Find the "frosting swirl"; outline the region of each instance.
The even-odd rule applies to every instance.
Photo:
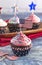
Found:
[[[4,27],[8,25],[7,24],[4,20],[0,19],[0,27]]]
[[[35,23],[39,23],[40,22],[40,18],[33,13],[26,19],[33,21],[31,22]]]
[[[17,46],[27,46],[31,44],[31,39],[26,36],[26,35],[21,32],[19,32],[16,36],[12,38],[11,43]]]
[[[14,24],[18,24],[19,22],[19,18],[16,16],[14,16],[14,17],[10,19],[8,23]]]

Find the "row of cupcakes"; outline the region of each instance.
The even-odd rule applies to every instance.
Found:
[[[37,29],[39,27],[40,23],[40,18],[33,13],[31,14],[30,15],[30,16],[25,18],[24,21],[22,18],[21,23],[23,20],[24,23],[22,24],[20,23],[20,19],[16,16],[15,16],[9,20],[8,25],[9,28],[11,32],[18,31],[20,30],[20,26],[22,30],[22,28],[27,29]]]
[[[26,28],[26,29],[35,29],[39,27],[40,24],[40,18],[33,13],[29,17],[27,17],[24,19],[24,24],[21,24],[20,21],[17,15],[16,15],[13,18],[10,19],[7,24],[5,21],[2,20],[2,19],[0,19],[0,33],[3,33],[6,32],[6,33],[10,31],[10,32],[16,32],[16,31],[20,31],[20,27],[22,28]],[[22,25],[20,26],[20,24]],[[22,21],[21,22],[22,22]]]
[[[1,34],[6,33],[19,31],[19,22],[20,24],[19,19],[17,16],[15,16],[12,18],[7,22],[2,19],[0,19],[0,32]]]

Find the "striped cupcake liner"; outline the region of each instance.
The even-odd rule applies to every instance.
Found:
[[[29,52],[31,48],[31,44],[28,46],[12,46],[12,50],[14,54],[14,55],[19,56],[26,56]]]

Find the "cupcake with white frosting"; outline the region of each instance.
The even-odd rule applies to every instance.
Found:
[[[31,46],[31,39],[26,36],[26,35],[21,32],[19,32],[16,36],[11,39],[11,46],[13,51],[15,55],[19,56],[23,56],[27,55],[30,50]]]
[[[14,32],[19,31],[19,22],[20,24],[19,19],[17,16],[15,16],[9,20],[8,25],[10,32]]]
[[[4,20],[0,19],[0,33],[8,33],[9,31],[8,26],[7,28],[7,24]]]

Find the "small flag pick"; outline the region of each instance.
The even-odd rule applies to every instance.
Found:
[[[15,10],[15,16],[16,14],[18,10],[18,9],[17,5],[14,6]]]
[[[30,10],[30,11],[35,12],[32,10],[35,10],[36,4],[35,5],[32,1],[30,5],[29,4]]]
[[[17,4],[13,7],[15,7],[15,16],[18,16],[16,14],[18,10]],[[21,24],[19,22],[20,29],[19,33],[20,32],[22,31],[21,26]]]

